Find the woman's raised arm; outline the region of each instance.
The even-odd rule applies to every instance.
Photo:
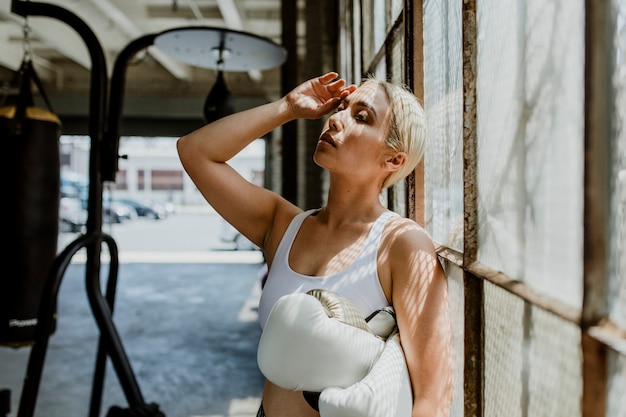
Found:
[[[354,91],[355,86],[346,87],[343,79],[335,80],[338,73],[331,72],[303,83],[279,100],[227,116],[200,128],[180,138],[177,143],[178,153],[184,168],[209,204],[230,223],[254,243],[263,249],[278,211],[283,209],[294,215],[299,209],[269,190],[254,185],[242,177],[226,163],[253,141],[285,123],[298,118],[318,118],[334,109],[342,98]]]

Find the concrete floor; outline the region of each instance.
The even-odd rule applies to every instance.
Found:
[[[259,263],[146,263],[124,263],[120,267],[114,318],[146,403],[156,402],[167,417],[254,417],[259,404],[263,380],[256,363],[256,351],[260,330],[256,315],[259,292]],[[75,417],[88,415],[98,332],[86,299],[84,287],[84,265],[72,264],[64,277],[59,296],[57,329],[50,341],[35,411],[35,417]],[[0,388],[10,388],[12,392],[12,416],[17,416],[20,393],[30,348],[15,349],[2,347],[0,351]],[[101,416],[105,415],[111,405],[128,406],[111,365],[107,369]]]

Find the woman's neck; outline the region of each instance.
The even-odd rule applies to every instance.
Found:
[[[376,219],[386,208],[380,203],[379,194],[348,192],[340,193],[331,191],[329,193],[327,203],[318,214],[318,218],[323,219],[326,223],[343,224],[357,222],[370,222]]]

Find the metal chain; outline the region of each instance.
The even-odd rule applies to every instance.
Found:
[[[24,20],[23,31],[23,42],[24,60],[30,60],[32,56],[31,33],[31,29],[28,20],[28,16],[26,16]]]

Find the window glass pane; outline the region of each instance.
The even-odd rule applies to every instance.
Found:
[[[385,57],[388,59],[388,63],[384,67],[389,67],[390,73],[386,78],[393,82],[401,83],[404,82],[403,76],[404,53],[404,40],[403,36],[397,36],[391,40],[390,51],[390,55]],[[406,202],[407,194],[407,186],[406,181],[400,181],[392,187],[390,194],[393,201],[389,201],[389,207],[395,211],[405,216],[408,214]]]
[[[482,0],[477,3],[478,55],[477,69],[478,201],[479,261],[514,278],[522,280],[539,290],[575,306],[580,306],[582,297],[583,142],[584,100],[584,2],[531,0],[512,4],[498,0]]]
[[[624,415],[626,408],[626,397],[624,394],[626,391],[626,357],[615,352],[609,350],[608,355],[608,361],[609,365],[608,378],[609,383],[608,386],[607,416],[611,417],[616,416],[621,417]]]
[[[387,34],[386,21],[386,5],[385,0],[362,0],[362,24],[361,33],[363,42],[362,46],[363,62],[366,69],[372,61],[374,56],[383,46]]]
[[[452,333],[453,367],[454,371],[453,380],[453,400],[449,417],[459,417],[463,416],[464,402],[464,380],[465,338],[465,322],[464,315],[465,297],[464,274],[463,270],[454,264],[444,261],[443,266],[446,274],[448,285],[448,303]]]
[[[463,130],[462,61],[461,0],[453,3],[432,0],[424,2],[424,107],[427,114],[428,128],[428,142],[424,159],[425,169],[424,177],[425,185],[425,223],[427,228],[437,242],[447,245],[454,249],[461,251],[463,247]]]
[[[616,12],[614,24],[615,30],[614,42],[615,54],[615,64],[612,76],[614,96],[612,152],[611,192],[609,245],[610,249],[608,286],[607,297],[609,318],[623,329],[626,329],[626,0],[613,0],[612,5]],[[608,383],[607,416],[618,416],[623,415],[626,405],[626,357],[610,351],[608,365]]]
[[[382,79],[386,79],[387,75],[386,66],[386,56],[383,56],[382,58],[377,64],[374,69],[374,73],[373,75],[377,78]]]
[[[126,190],[128,189],[127,176],[127,172],[124,170],[118,170],[115,175],[115,182],[111,184],[110,183],[111,189],[112,188],[116,190]]]
[[[390,56],[389,56],[391,72],[390,77],[389,77],[392,81],[405,83],[404,76],[405,57],[404,38],[403,36],[395,36],[391,41],[390,52]]]
[[[183,173],[178,170],[154,170],[150,172],[152,176],[151,181],[153,191],[154,190],[164,190],[168,191],[177,190],[183,190]]]
[[[612,173],[612,197],[611,212],[610,243],[611,253],[610,257],[608,302],[610,319],[626,330],[626,0],[616,0],[616,33],[615,37],[616,63],[613,75],[613,85],[615,93],[614,111],[614,127]]]
[[[373,34],[374,38],[374,50],[371,52],[375,53],[382,48],[387,34],[386,19],[387,14],[385,8],[385,0],[374,0],[373,7],[374,30]]]
[[[354,66],[352,70],[352,82],[358,84],[363,74],[362,64],[363,62],[363,55],[361,46],[362,42],[362,37],[360,29],[362,26],[360,2],[354,0],[352,10],[353,16],[352,20],[353,30],[353,42],[354,60],[353,58]]]
[[[403,9],[404,5],[404,1],[402,0],[391,0],[390,11],[390,20],[389,25],[393,25],[396,20],[397,20]]]
[[[484,372],[485,396],[484,417],[563,416],[581,416],[582,379],[581,367],[574,365],[582,363],[582,353],[579,346],[581,336],[580,329],[576,324],[566,321],[539,308],[526,303],[518,297],[486,281],[484,288],[485,299],[484,309],[485,319],[484,333],[485,347],[485,368]]]
[[[354,2],[347,0],[339,0],[340,15],[344,16],[338,21],[339,29],[339,74],[349,83],[353,83],[357,84],[361,78],[359,49],[360,33],[356,28],[360,28],[359,17],[360,15],[355,5],[358,2]]]
[[[361,19],[362,53],[364,70],[366,70],[375,53],[374,45],[375,25],[374,21],[375,17],[373,13],[374,7],[373,0],[363,0],[361,4]]]
[[[524,323],[523,319],[524,303],[521,299],[486,281],[484,287],[484,392],[485,396],[484,417],[523,417],[522,410],[522,390],[523,384],[521,376],[523,371]]]

